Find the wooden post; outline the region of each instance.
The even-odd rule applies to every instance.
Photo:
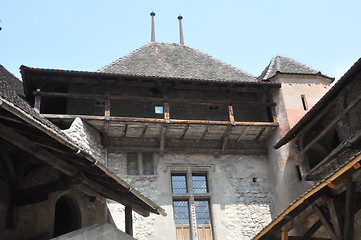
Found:
[[[35,98],[34,107],[33,107],[36,112],[39,113],[40,113],[41,101],[41,97],[40,95],[36,95]],[[40,92],[40,89],[37,89],[37,92]]]
[[[164,116],[165,122],[169,122],[170,117],[169,108],[169,104],[170,103],[166,102],[164,104]]]
[[[288,232],[285,228],[284,226],[282,229],[281,238],[281,240],[288,240]]]
[[[133,228],[132,211],[132,207],[130,206],[126,206],[125,209],[125,230],[128,235],[133,236]]]
[[[229,118],[230,120],[231,125],[235,125],[235,121],[233,107],[232,105],[228,105]]]
[[[109,121],[110,119],[110,101],[109,99],[105,99],[105,109],[104,114],[105,120]]]
[[[355,205],[356,197],[355,199],[356,193],[356,183],[352,181],[352,178],[350,178],[348,184],[347,183],[346,202],[345,210],[344,231],[344,240],[353,240],[354,230],[354,223]]]

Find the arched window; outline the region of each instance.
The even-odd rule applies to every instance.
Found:
[[[56,237],[75,230],[80,228],[81,226],[81,219],[80,212],[78,207],[70,197],[66,196],[61,196],[57,201],[55,208],[54,226],[54,230],[53,237]]]

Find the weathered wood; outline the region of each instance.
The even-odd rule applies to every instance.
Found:
[[[41,114],[45,117],[49,119],[67,119],[72,120],[78,117],[85,120],[104,120],[104,116],[75,115],[54,114]],[[216,125],[228,125],[231,123],[228,121],[221,121],[199,120],[184,120],[174,119],[170,119],[167,123],[174,124],[193,124]],[[164,119],[150,118],[142,118],[122,117],[110,117],[110,121],[119,122],[129,122],[160,123],[164,123],[165,121]],[[278,123],[272,122],[234,122],[238,126],[250,126],[271,127],[278,127]]]
[[[353,240],[354,232],[354,220],[355,210],[356,190],[356,182],[355,182],[350,178],[347,185],[346,198],[345,208],[344,227],[344,240]]]
[[[169,121],[170,117],[170,111],[169,104],[170,103],[167,102],[163,103],[164,109],[164,118],[166,122]]]
[[[328,209],[329,209],[331,224],[332,222],[333,229],[338,240],[343,240],[342,232],[341,227],[340,217],[341,217],[340,211],[340,207],[338,201],[335,199],[331,198],[327,203]]]
[[[227,144],[231,129],[231,127],[233,126],[229,125],[226,130],[222,137],[223,141],[222,139],[222,152],[224,152],[226,150]]]
[[[49,92],[39,91],[35,91],[32,93],[36,96],[57,97],[71,98],[94,99],[104,99],[124,101],[152,102],[157,103],[162,103],[166,101],[170,103],[196,104],[197,105],[214,105],[218,104],[223,105],[230,103],[226,100],[214,100],[206,99],[208,100],[200,99],[192,99],[172,98],[168,99],[152,97],[148,97],[126,96],[122,96],[102,94],[91,94],[71,93]],[[238,101],[232,100],[233,104],[245,105],[262,106],[275,106],[275,103],[261,102],[242,101]]]
[[[37,95],[35,95],[35,98],[34,107],[33,107],[36,112],[39,113],[40,113],[41,103],[41,96]],[[40,89],[37,89],[36,93],[39,93],[40,91]]]
[[[12,189],[16,188],[17,180],[18,179],[14,166],[13,162],[10,158],[8,150],[4,145],[0,145],[0,154],[1,160],[0,158],[0,163],[3,167],[5,175],[7,179],[9,185]]]
[[[310,240],[311,238],[315,233],[322,225],[322,224],[321,220],[319,220],[315,222],[304,234],[302,239],[305,240]]]
[[[288,240],[289,239],[288,236],[288,231],[287,230],[283,228],[281,231],[282,231],[281,234],[281,240]]]
[[[110,100],[108,99],[105,100],[105,105],[104,116],[105,120],[109,120],[111,115],[110,112]]]
[[[229,119],[232,125],[233,123],[234,125],[235,120],[234,115],[233,106],[232,105],[228,105]]]
[[[207,126],[202,134],[202,137],[201,135],[200,140],[203,140],[205,136],[209,130],[209,126]]]
[[[327,231],[328,235],[330,236],[332,240],[338,240],[333,229],[331,224],[328,219],[330,218],[323,212],[323,211],[319,206],[315,205],[314,208],[314,209],[317,214],[323,225]]]
[[[161,132],[160,139],[160,145],[159,152],[161,156],[164,155],[165,143],[165,134],[167,129],[167,125],[164,125]]]
[[[265,149],[225,149],[222,153],[222,149],[210,148],[191,148],[187,147],[185,148],[166,148],[164,149],[164,153],[194,153],[215,154],[233,154],[254,155],[263,155],[267,154],[267,150]],[[161,150],[160,149],[155,147],[115,147],[109,146],[108,148],[108,152],[113,153],[135,152],[152,152],[157,153]]]
[[[83,181],[83,177],[77,176],[78,177],[67,178],[46,183],[23,189],[19,189],[15,191],[11,194],[11,201],[13,205],[19,206],[32,204],[46,200],[49,194],[57,191],[62,190],[68,189],[80,185]]]
[[[126,206],[125,209],[125,231],[128,235],[133,236],[133,225],[132,212],[132,208],[130,206]]]
[[[17,147],[35,157],[44,163],[49,165],[58,170],[68,175],[77,175],[77,170],[75,168],[64,161],[56,157],[49,152],[39,147],[31,140],[17,133],[13,130],[6,126],[0,123],[0,133],[1,131],[0,137],[16,146]]]

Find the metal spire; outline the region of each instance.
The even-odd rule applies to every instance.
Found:
[[[154,17],[156,14],[152,11],[150,14],[151,18],[152,16],[151,29],[151,42],[155,42],[155,30]]]
[[[183,45],[184,45],[184,39],[183,34],[182,21],[183,17],[180,15],[178,16],[179,24],[180,38],[180,44]]]

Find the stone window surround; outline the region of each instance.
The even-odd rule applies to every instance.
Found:
[[[209,203],[209,210],[213,239],[215,239],[215,231],[212,206],[213,204],[212,198],[213,194],[211,179],[211,172],[215,172],[215,166],[212,164],[204,164],[206,165],[198,164],[174,163],[165,163],[163,168],[165,172],[169,171],[169,190],[171,194],[173,200],[187,200],[189,204],[189,212],[191,235],[191,240],[198,240],[197,232],[197,228],[195,212],[195,200],[207,200]],[[206,177],[208,192],[206,193],[193,193],[192,188],[192,174],[202,174],[206,175]],[[187,193],[172,193],[172,174],[182,174],[186,174]]]

